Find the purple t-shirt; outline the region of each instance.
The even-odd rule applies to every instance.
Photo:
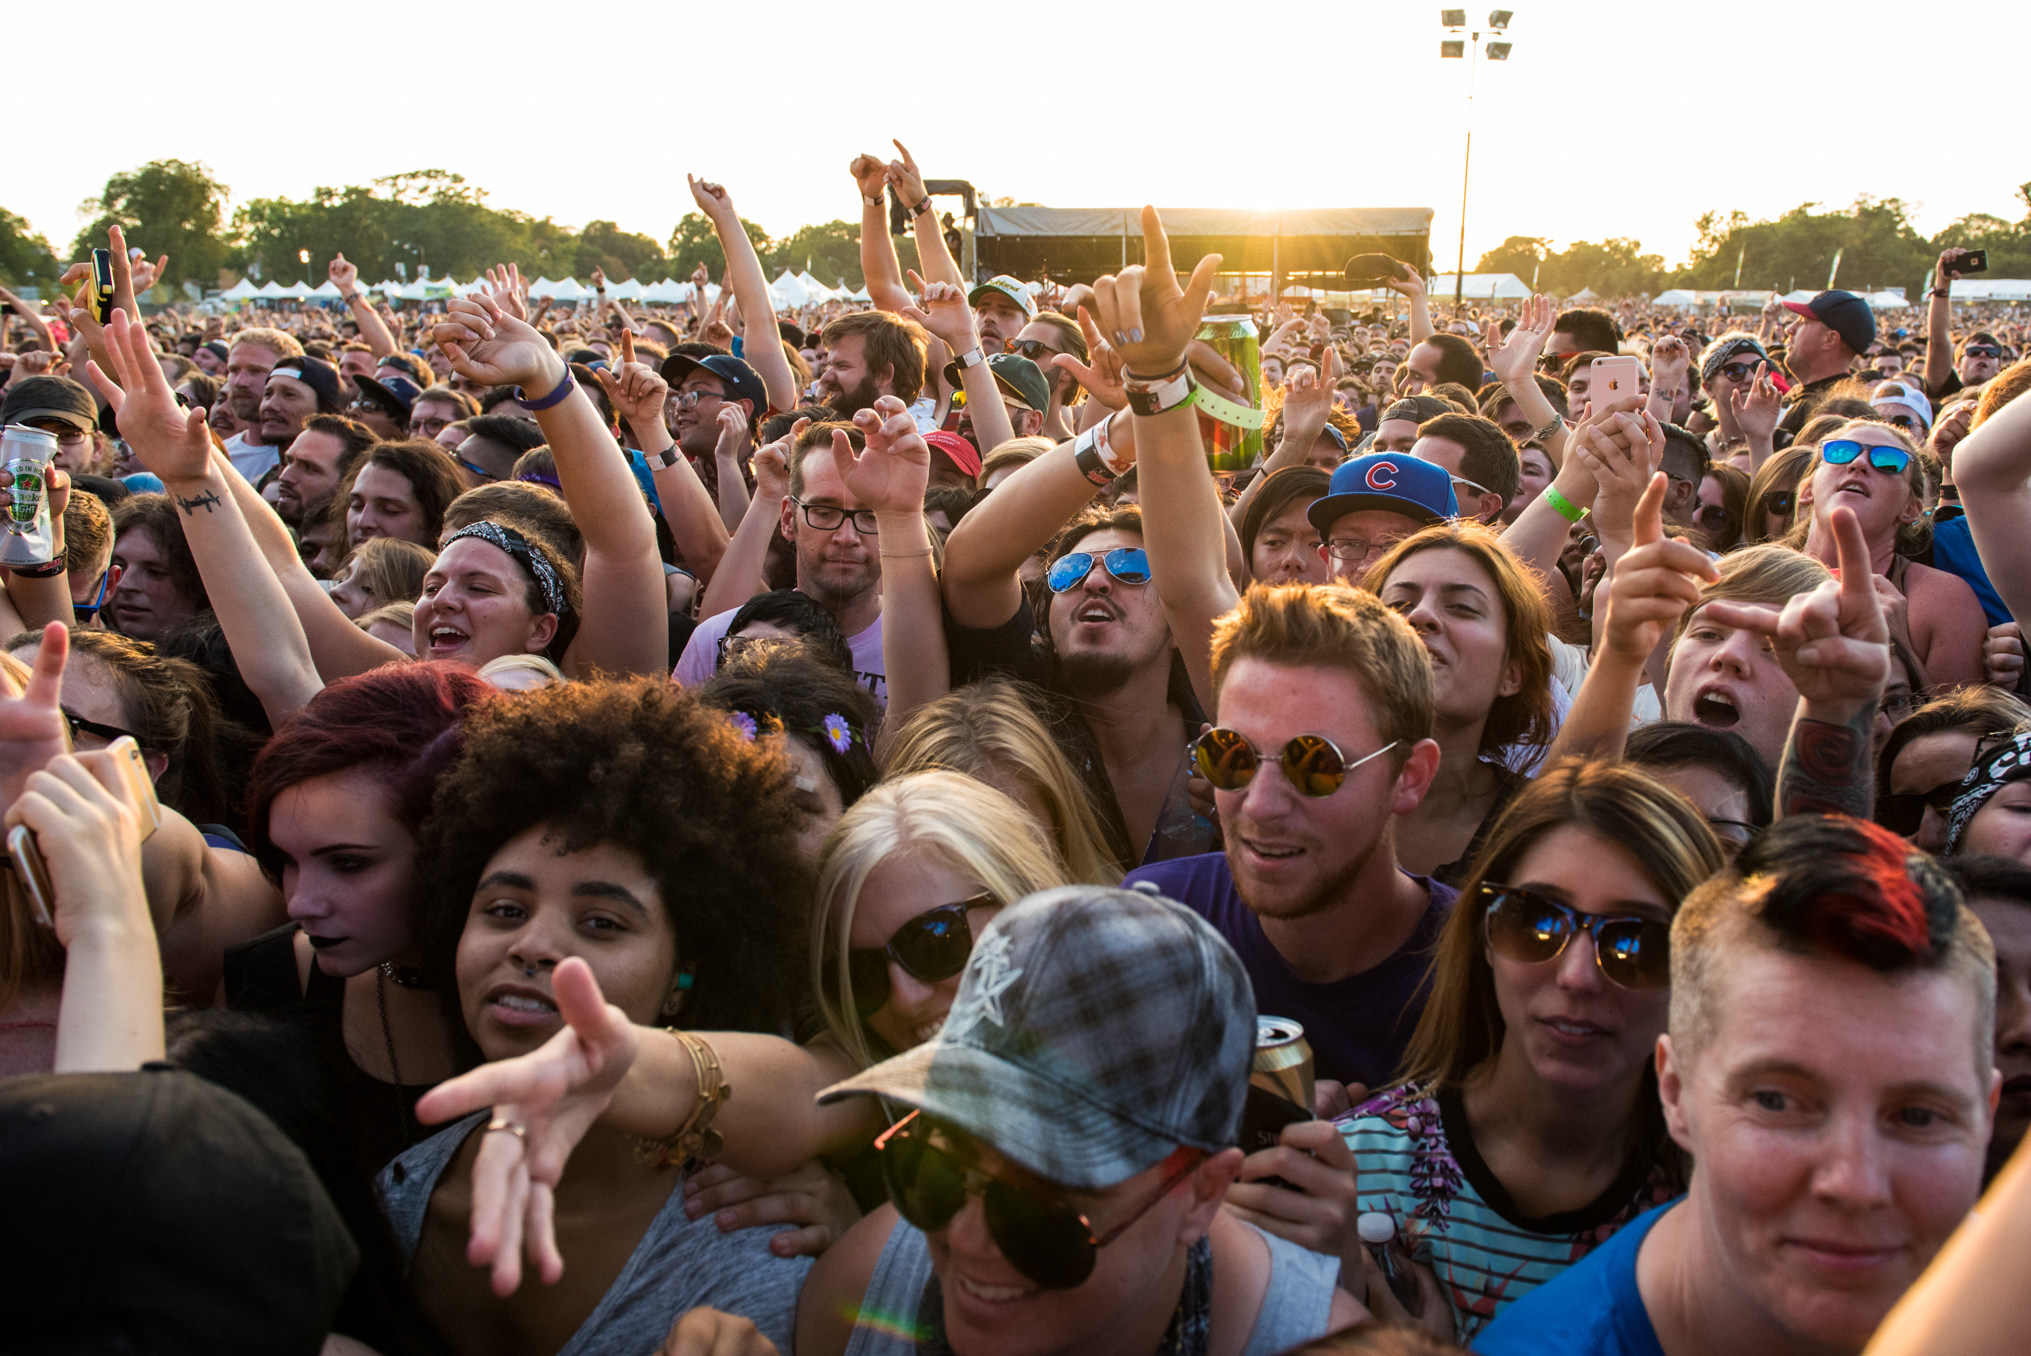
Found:
[[[1250,975],[1258,1012],[1299,1021],[1313,1050],[1316,1077],[1378,1088],[1390,1087],[1425,1000],[1430,959],[1441,928],[1458,894],[1454,888],[1424,877],[1410,876],[1427,890],[1430,902],[1423,918],[1403,947],[1364,973],[1320,984],[1301,979],[1269,940],[1255,914],[1239,898],[1224,854],[1213,853],[1158,863],[1130,873],[1124,883],[1150,882],[1168,897],[1184,903],[1210,922],[1235,950]]]

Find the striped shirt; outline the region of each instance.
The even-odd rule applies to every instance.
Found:
[[[1590,1252],[1625,1223],[1683,1190],[1666,1166],[1646,1156],[1632,1160],[1606,1192],[1585,1208],[1533,1219],[1523,1215],[1475,1149],[1458,1088],[1429,1089],[1405,1085],[1375,1096],[1336,1122],[1357,1162],[1360,1212],[1388,1213],[1415,1259],[1432,1267],[1453,1311],[1456,1339],[1466,1345],[1514,1300],[1554,1278]]]

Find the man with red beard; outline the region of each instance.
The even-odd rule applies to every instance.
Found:
[[[871,408],[880,397],[891,394],[908,406],[917,400],[924,383],[927,343],[925,331],[913,322],[882,311],[863,311],[844,314],[828,324],[822,334],[827,360],[815,383],[819,396],[842,419],[848,419],[861,410]]]

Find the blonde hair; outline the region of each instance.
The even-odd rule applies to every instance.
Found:
[[[36,921],[27,895],[12,870],[0,872],[0,1013],[17,1000],[25,983],[55,980],[64,972],[65,951],[52,929]],[[0,695],[14,699],[22,696],[31,674],[27,666],[13,656],[0,651]],[[63,738],[66,751],[71,747],[67,730]]]
[[[989,476],[1006,469],[1019,468],[1049,452],[1055,445],[1051,439],[1035,435],[1014,438],[997,445],[984,456],[975,482],[984,485]]]
[[[436,552],[428,547],[398,538],[374,537],[360,544],[353,552],[354,571],[364,585],[382,605],[405,601],[413,604],[421,592],[422,584],[436,558]]]
[[[569,681],[555,664],[540,654],[532,653],[512,653],[496,657],[480,667],[475,676],[490,681],[497,675],[516,672],[528,672],[545,677],[547,686],[562,685]]]
[[[415,607],[414,601],[402,601],[388,604],[363,614],[354,623],[360,630],[370,632],[374,625],[388,625],[396,627],[406,634],[413,632]]]
[[[864,1069],[876,1061],[855,1008],[848,959],[848,942],[864,886],[876,866],[903,857],[931,863],[972,879],[1004,905],[1069,882],[1057,856],[1032,817],[1006,795],[970,777],[952,771],[926,770],[881,782],[856,801],[828,834],[820,853],[811,949],[813,988],[833,1039]],[[826,966],[832,966],[837,984],[826,984]]]
[[[1763,603],[1781,607],[1789,598],[1813,591],[1832,575],[1822,563],[1789,547],[1766,543],[1739,549],[1723,557],[1718,564],[1719,579],[1701,589],[1699,601],[1681,616],[1675,628],[1667,668],[1678,644],[1704,605],[1715,600]]]
[[[965,686],[919,708],[897,729],[885,771],[891,778],[938,768],[986,782],[999,775],[1021,783],[1040,798],[1051,817],[1050,832],[1069,883],[1118,886],[1125,871],[1113,854],[1092,797],[1038,715],[1045,695],[1008,680],[992,679]]]

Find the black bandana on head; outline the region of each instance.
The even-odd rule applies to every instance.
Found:
[[[459,530],[446,540],[445,547],[462,538],[475,538],[488,542],[507,553],[521,564],[537,582],[549,611],[561,617],[571,612],[563,582],[558,572],[542,554],[533,548],[527,538],[513,528],[489,521],[479,521]]]

